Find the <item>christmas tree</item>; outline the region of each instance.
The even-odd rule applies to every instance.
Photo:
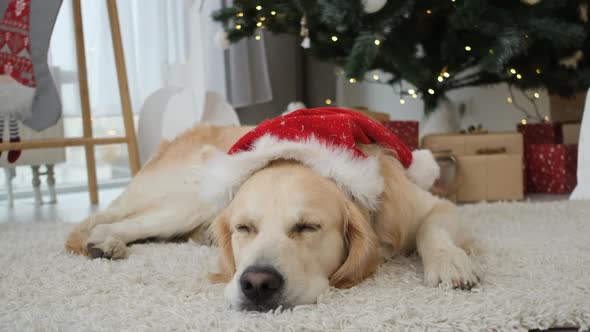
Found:
[[[426,112],[432,111],[449,91],[465,87],[487,85],[506,82],[522,90],[544,88],[550,92],[568,97],[590,86],[590,62],[586,55],[590,48],[587,0],[338,0],[235,0],[232,6],[215,12],[212,18],[223,23],[225,28],[224,38],[231,43],[250,37],[258,39],[262,29],[277,33],[301,35],[303,47],[315,57],[338,65],[351,83],[367,80],[388,84],[399,90],[402,100],[408,97],[423,98]],[[372,74],[374,70],[381,70],[385,75]],[[402,82],[407,82],[415,88],[404,87]]]

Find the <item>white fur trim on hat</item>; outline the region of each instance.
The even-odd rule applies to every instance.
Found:
[[[35,89],[21,84],[8,75],[0,75],[0,115],[9,115],[7,114],[15,115],[21,119],[29,117],[32,111],[32,104],[35,93]]]
[[[413,157],[412,163],[406,171],[406,175],[410,180],[423,189],[428,190],[431,188],[435,181],[440,175],[440,168],[430,150],[416,150],[412,153]]]
[[[202,197],[215,204],[221,209],[231,201],[241,185],[253,174],[275,160],[281,159],[294,160],[298,161],[314,170],[324,177],[332,179],[339,187],[368,208],[374,210],[378,207],[378,201],[384,187],[384,182],[380,173],[378,160],[373,156],[365,159],[356,157],[347,148],[329,146],[312,137],[304,141],[296,141],[281,140],[268,134],[255,141],[252,150],[237,153],[232,155],[222,154],[212,157],[201,171],[200,190]]]

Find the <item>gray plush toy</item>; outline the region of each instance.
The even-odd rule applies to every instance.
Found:
[[[5,126],[8,123],[10,142],[20,142],[17,120],[21,120],[26,125],[35,130],[40,131],[53,125],[61,118],[61,105],[58,94],[47,64],[47,57],[50,39],[62,0],[0,0],[0,143],[3,139]],[[11,150],[8,156],[8,161],[12,163],[18,159],[21,153],[17,150]]]

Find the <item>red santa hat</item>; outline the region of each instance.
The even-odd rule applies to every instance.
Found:
[[[353,111],[339,108],[316,108],[299,110],[264,122],[238,140],[227,153],[211,158],[202,174],[201,189],[205,196],[218,203],[224,205],[228,203],[244,181],[271,162],[280,159],[295,160],[313,169],[323,176],[332,179],[338,186],[352,197],[371,209],[376,209],[384,186],[384,181],[380,174],[378,158],[365,156],[356,144],[378,144],[392,151],[400,162],[406,169],[406,174],[414,183],[428,190],[439,175],[439,168],[431,153],[425,150],[410,151],[397,137],[378,122]]]

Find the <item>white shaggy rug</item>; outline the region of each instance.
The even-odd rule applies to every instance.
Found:
[[[208,284],[205,273],[215,267],[215,249],[190,243],[182,244],[152,244],[136,245],[131,248],[129,259],[121,261],[93,260],[66,254],[63,249],[64,240],[72,224],[36,223],[0,224],[0,331],[7,331],[252,331],[378,331],[419,330],[442,331],[488,331],[542,329],[569,326],[587,329],[590,325],[590,201],[552,203],[511,203],[481,204],[462,207],[461,212],[478,234],[487,248],[485,254],[477,258],[484,272],[482,286],[472,292],[456,291],[425,287],[422,283],[422,268],[416,257],[396,259],[385,264],[373,278],[350,290],[333,290],[321,297],[318,304],[297,307],[293,310],[264,313],[237,312],[228,308],[222,297],[222,286]]]

